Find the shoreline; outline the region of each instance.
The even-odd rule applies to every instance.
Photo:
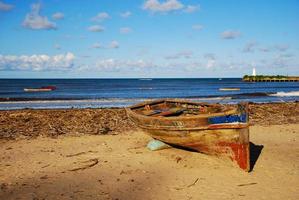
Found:
[[[23,101],[23,99],[19,99],[15,101],[0,101],[0,111],[26,110],[58,110],[67,109],[65,110],[74,109],[102,109],[119,108],[123,108],[129,106],[146,101],[151,101],[157,99],[80,99],[64,100],[60,99],[42,100],[29,100]],[[212,97],[210,98],[170,98],[173,99],[177,99],[189,101],[211,103],[230,104],[234,105],[243,102],[247,102],[250,104],[257,104],[255,105],[264,104],[269,104],[292,103],[297,103],[299,102],[297,98],[293,99],[278,99],[270,101],[260,100],[250,101],[250,99],[235,99],[231,97]]]

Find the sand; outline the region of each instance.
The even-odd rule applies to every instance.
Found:
[[[118,135],[106,135],[60,136],[56,139],[40,136],[34,139],[0,140],[1,159],[0,164],[0,199],[117,199],[121,200],[142,199],[153,199],[157,200],[178,199],[194,200],[201,199],[299,199],[299,123],[295,124],[274,125],[264,126],[256,125],[250,127],[250,139],[252,143],[251,152],[253,156],[252,160],[255,164],[252,171],[248,173],[244,172],[228,160],[224,160],[199,153],[173,148],[156,151],[150,151],[145,147],[150,138],[138,130],[132,131],[126,131]]]

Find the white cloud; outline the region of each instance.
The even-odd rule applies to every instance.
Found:
[[[41,7],[41,3],[31,4],[31,12],[27,14],[24,20],[22,25],[26,28],[36,30],[47,29],[45,30],[56,29],[56,24],[52,22],[50,22],[46,16],[42,16],[40,15]]]
[[[201,8],[200,7],[199,5],[190,5],[186,6],[186,8],[184,10],[184,12],[188,13],[192,13],[197,11]]]
[[[180,1],[176,0],[167,0],[163,2],[161,2],[158,0],[146,0],[143,6],[144,11],[145,10],[148,10],[154,12],[166,12],[178,10],[182,9],[184,6]]]
[[[105,20],[110,18],[109,14],[105,12],[100,12],[102,13],[98,13],[95,17],[92,18],[93,21],[101,22]]]
[[[266,47],[260,47],[259,50],[263,52],[270,52],[272,50],[270,48]]]
[[[99,25],[95,25],[88,27],[88,30],[92,32],[101,32],[105,30],[105,28]]]
[[[124,27],[120,28],[120,33],[125,34],[131,33],[132,31],[132,29],[128,27]]]
[[[175,59],[184,58],[188,59],[186,58],[191,58],[193,54],[193,52],[191,51],[183,51],[179,52],[175,54],[170,55],[163,57],[166,59]]]
[[[192,27],[192,29],[197,30],[202,30],[203,28],[203,26],[199,24],[194,24]]]
[[[285,44],[277,44],[279,45],[275,45],[274,48],[275,49],[279,51],[285,51],[289,49],[289,45]]]
[[[205,56],[204,57],[207,61],[207,62],[205,66],[208,70],[209,69],[216,67],[216,58],[215,54],[211,53],[207,53],[203,55]]]
[[[209,59],[215,60],[216,58],[215,54],[211,53],[206,53],[205,55],[204,53],[204,58]]]
[[[14,7],[15,6],[11,4],[7,4],[1,1],[0,2],[0,11],[9,11],[13,9]]]
[[[60,12],[57,12],[53,14],[52,17],[53,19],[57,20],[64,19],[64,14]]]
[[[113,42],[112,40],[108,47],[109,48],[113,49],[118,48],[119,48],[119,43],[118,42],[114,40]]]
[[[81,71],[99,71],[104,72],[102,71],[109,72],[118,72],[137,71],[145,71],[146,69],[150,69],[155,66],[154,65],[152,62],[145,61],[141,59],[139,60],[122,60],[110,58],[108,59],[98,60],[94,65],[88,66],[84,66],[79,69]]]
[[[11,55],[0,55],[0,69],[5,70],[26,71],[41,71],[64,70],[68,70],[72,68],[74,64],[75,55],[73,53],[67,52],[69,53],[52,56],[42,54],[40,55],[23,55],[19,56]]]
[[[54,47],[55,49],[60,50],[61,48],[62,47],[58,44],[55,44]]]
[[[246,53],[250,52],[254,52],[255,48],[257,45],[258,44],[254,41],[252,42],[248,42],[243,49],[243,52],[248,52]]]
[[[241,33],[239,31],[227,30],[221,33],[221,38],[224,39],[235,39],[239,37],[240,37]]]
[[[212,59],[211,59],[207,61],[206,67],[207,69],[214,68],[216,65],[216,60]]]
[[[131,16],[133,14],[129,11],[127,11],[120,14],[120,16],[124,18],[127,18]]]
[[[92,46],[92,48],[102,48],[102,45],[101,44],[97,42],[98,43],[94,43]]]
[[[285,58],[289,58],[294,57],[294,54],[288,53],[284,53],[286,54],[281,54],[278,56]]]

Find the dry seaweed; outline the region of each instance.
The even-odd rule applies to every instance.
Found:
[[[86,135],[84,134],[101,135],[105,134],[112,135],[128,132],[126,131],[137,129],[134,125],[127,117],[124,109],[119,109],[107,108],[105,109],[71,109],[49,110],[37,110],[29,109],[10,111],[0,111],[0,139],[14,139],[22,137],[25,138],[33,138],[40,136],[56,137],[60,135]],[[250,125],[261,125],[265,126],[269,125],[290,124],[299,123],[299,102],[291,102],[287,103],[278,103],[256,104],[253,103],[249,104]]]
[[[90,134],[94,135],[109,134],[113,135],[132,130],[135,128],[134,124],[128,120],[124,109],[76,109],[54,110],[43,110],[23,109],[25,110],[5,111],[0,111],[0,138],[5,139],[14,139],[19,137],[32,138],[39,136],[43,136],[56,137],[60,135],[79,135]]]

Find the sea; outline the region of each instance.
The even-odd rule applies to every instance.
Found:
[[[281,102],[290,102],[299,101],[299,82],[243,82],[241,78],[176,78],[154,79],[147,78],[143,79],[0,79],[0,110],[8,110],[29,108],[36,109],[51,109],[74,108],[91,108],[114,107],[123,107],[132,105],[143,101],[164,98],[169,98],[184,99],[198,102],[221,103],[256,102],[254,103]],[[37,88],[48,85],[57,86],[56,90],[48,92],[25,92],[23,88]],[[241,90],[231,91],[221,91],[220,88],[238,88]]]

